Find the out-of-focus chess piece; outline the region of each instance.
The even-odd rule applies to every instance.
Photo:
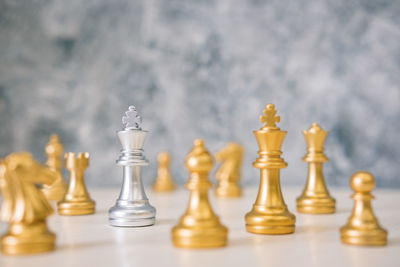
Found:
[[[216,174],[216,177],[218,181],[218,184],[216,188],[215,193],[217,197],[226,198],[231,198],[238,197],[242,195],[242,190],[239,184],[241,174],[241,170],[243,157],[243,146],[233,142],[228,144],[225,148],[215,153],[215,157],[217,162],[223,162]]]
[[[245,217],[247,231],[252,233],[261,234],[289,234],[294,232],[295,228],[295,216],[289,212],[282,195],[280,181],[280,168],[287,168],[287,164],[281,157],[282,152],[280,150],[287,132],[279,129],[275,123],[280,121],[280,116],[275,116],[277,112],[273,104],[267,104],[264,111],[264,115],[260,117],[261,122],[266,124],[259,130],[254,132],[259,148],[258,152],[259,156],[253,164],[254,167],[260,169],[260,183],[258,195],[252,209]]]
[[[308,175],[306,185],[301,196],[297,198],[297,209],[299,213],[320,214],[327,214],[335,212],[335,199],[331,197],[325,183],[323,172],[323,163],[329,160],[324,153],[324,148],[323,147],[328,131],[323,130],[317,123],[313,123],[311,127],[308,131],[302,131],[306,140],[308,153],[303,157],[303,161],[308,162]]]
[[[43,185],[42,190],[46,197],[50,200],[60,201],[64,197],[66,190],[66,185],[62,177],[62,172],[63,162],[62,157],[64,152],[64,148],[59,139],[58,135],[52,134],[49,141],[45,148],[45,151],[48,158],[46,164],[53,170],[58,174],[57,178],[52,185]]]
[[[44,195],[37,187],[38,184],[53,184],[58,177],[56,172],[47,167],[42,165],[34,160],[31,154],[23,152],[11,154],[4,159],[0,161],[0,187],[3,197],[1,213],[1,219],[9,223],[9,228],[7,233],[1,237],[1,250],[4,254],[15,255],[46,252],[54,249],[56,236],[47,229],[46,218],[53,213],[53,209]]]
[[[155,182],[152,189],[158,192],[169,192],[175,190],[175,185],[171,176],[170,169],[170,164],[171,158],[169,153],[167,152],[160,152],[157,158],[158,162],[158,174]]]
[[[155,222],[156,209],[150,204],[143,187],[141,176],[141,166],[148,166],[148,162],[144,155],[143,146],[148,133],[149,132],[141,129],[141,118],[138,114],[134,106],[130,106],[122,120],[125,129],[118,131],[118,136],[123,148],[122,149],[117,164],[123,167],[123,182],[120,195],[115,204],[109,211],[109,222],[111,226],[130,227],[152,226]]]
[[[82,215],[93,214],[95,211],[95,202],[90,197],[85,185],[84,178],[84,173],[89,165],[89,153],[80,153],[76,154],[71,152],[65,154],[65,165],[70,173],[70,177],[67,191],[63,199],[57,204],[58,208],[58,213],[61,215]]]
[[[227,242],[228,229],[220,223],[218,216],[214,213],[211,207],[208,196],[208,190],[213,186],[209,180],[209,173],[213,166],[213,160],[211,155],[204,146],[204,141],[197,138],[194,142],[194,148],[188,155],[185,163],[190,173],[190,178],[186,186],[191,192],[188,207],[185,214],[180,219],[179,223],[172,230],[172,241],[175,246],[186,248],[208,248],[225,246]]]
[[[372,209],[371,201],[374,197],[371,193],[375,186],[375,181],[373,175],[367,172],[356,172],[351,178],[350,185],[355,193],[352,196],[354,203],[353,211],[346,225],[340,228],[340,233],[342,242],[350,245],[369,246],[382,246],[387,244],[387,231],[380,226],[378,220],[375,216]]]

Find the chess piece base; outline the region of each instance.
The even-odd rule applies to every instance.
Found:
[[[352,245],[363,246],[383,246],[387,244],[387,231],[381,228],[361,230],[346,226],[345,226],[340,229],[341,241],[346,244]]]
[[[54,250],[55,246],[55,234],[51,233],[47,228],[45,222],[39,222],[32,225],[13,224],[10,228],[10,232],[1,238],[1,249],[2,253],[10,255],[17,255],[28,254],[41,253],[50,251]],[[18,234],[12,234],[12,232],[18,232]]]
[[[336,209],[335,208],[335,203],[336,203],[335,199],[334,199],[330,197],[316,197],[302,196],[297,199],[297,210],[299,213],[314,214],[328,214],[335,213]]]
[[[177,226],[172,229],[172,241],[175,246],[183,248],[208,248],[221,247],[226,246],[227,242],[227,237],[228,231],[226,227],[220,225],[219,227],[205,228],[194,228],[182,226]]]
[[[220,198],[233,198],[240,197],[242,194],[242,189],[235,183],[229,183],[225,185],[220,185],[216,188],[215,193],[216,196]]]
[[[117,205],[111,208],[109,212],[109,223],[111,226],[122,227],[139,227],[150,226],[155,224],[155,219],[156,211],[154,207],[147,203],[143,205],[141,204],[131,204],[125,207]]]
[[[67,216],[84,215],[94,214],[95,212],[95,203],[94,201],[86,202],[64,201],[62,201],[57,204],[58,209],[58,214]]]
[[[251,233],[260,234],[278,235],[283,234],[292,234],[295,230],[295,216],[287,210],[281,213],[267,213],[255,211],[254,210],[246,214],[245,218],[246,224],[246,230]]]

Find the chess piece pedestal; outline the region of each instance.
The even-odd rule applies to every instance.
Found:
[[[124,130],[118,132],[118,136],[123,148],[122,148],[120,156],[116,163],[123,168],[123,182],[120,195],[115,204],[109,211],[109,222],[111,226],[124,227],[138,227],[154,225],[155,221],[156,209],[150,204],[143,187],[141,176],[141,167],[149,164],[143,153],[143,147],[148,131],[140,129],[140,117],[138,116],[135,108],[131,106],[123,119],[125,126]]]
[[[176,188],[171,176],[169,168],[170,163],[171,159],[170,154],[166,152],[160,152],[157,158],[158,162],[158,174],[155,182],[153,186],[153,190],[157,192],[170,192],[175,190]]]
[[[355,193],[352,196],[354,203],[353,211],[346,225],[340,228],[341,241],[345,244],[363,246],[383,246],[387,244],[387,231],[380,226],[378,220],[372,211],[371,200],[374,198],[371,192],[375,186],[375,182],[373,176],[367,172],[357,172],[352,176],[350,184]]]
[[[51,251],[55,249],[55,241],[56,237],[54,233],[53,233],[48,230],[46,222],[44,221],[38,221],[31,224],[17,223],[10,224],[10,227],[8,233],[2,237],[0,243],[1,243],[2,253],[10,255],[17,255],[28,254],[41,253]]]
[[[181,217],[179,223],[172,230],[172,241],[175,246],[185,248],[204,248],[221,247],[227,245],[227,239],[228,229],[220,223],[218,216],[212,210],[209,200],[208,191],[212,186],[208,178],[209,173],[213,165],[213,161],[211,156],[204,146],[203,140],[197,138],[194,149],[188,155],[186,159],[186,166],[190,173],[190,179],[186,186],[191,191],[188,207],[185,214]]]
[[[66,163],[66,167],[70,172],[70,178],[67,192],[64,197],[57,205],[58,209],[58,213],[61,215],[84,215],[93,214],[95,211],[95,202],[91,199],[89,194],[86,188],[84,180],[84,170],[88,167],[89,163],[89,153],[78,153],[77,155],[74,153],[66,153],[65,156]]]
[[[308,149],[308,153],[304,156],[303,161],[308,162],[308,175],[306,185],[301,196],[297,198],[297,209],[299,213],[318,214],[327,214],[335,212],[335,205],[336,203],[335,199],[331,197],[325,183],[323,172],[323,163],[329,160],[323,152],[323,145],[328,132],[323,130],[318,124],[314,123],[308,131],[302,131],[306,140]]]
[[[279,116],[275,117],[276,111],[273,104],[268,104],[264,112],[265,116],[261,116],[261,122],[266,122],[265,126],[259,130],[254,132],[259,148],[259,156],[253,164],[254,167],[260,169],[260,183],[258,195],[252,209],[245,217],[247,231],[252,233],[261,234],[289,234],[295,232],[295,218],[294,214],[290,213],[284,201],[280,184],[280,169],[287,167],[287,163],[280,157],[282,153],[280,150],[287,132],[281,130],[276,126],[275,122],[279,122]]]
[[[218,181],[218,184],[215,190],[215,195],[220,198],[236,198],[242,196],[242,190],[239,184],[241,173],[241,168],[243,156],[243,148],[241,145],[234,143],[229,143],[225,148],[215,153],[215,157],[217,162],[223,162],[221,166],[216,173],[216,177]]]

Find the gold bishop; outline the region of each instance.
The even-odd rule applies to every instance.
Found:
[[[228,229],[220,223],[218,216],[212,210],[209,200],[208,191],[212,186],[208,178],[210,172],[213,166],[213,160],[211,155],[204,146],[204,141],[197,138],[194,142],[194,148],[188,155],[186,159],[186,166],[190,173],[190,178],[186,186],[191,191],[188,208],[185,213],[180,219],[179,223],[172,230],[172,241],[175,246],[186,248],[208,248],[225,246],[227,242]]]
[[[64,148],[60,141],[58,135],[52,134],[49,141],[45,148],[45,151],[48,158],[46,164],[53,170],[57,173],[57,179],[50,185],[42,185],[42,191],[49,200],[60,201],[64,197],[66,190],[66,185],[62,177],[62,171],[63,163],[62,156],[64,152]]]

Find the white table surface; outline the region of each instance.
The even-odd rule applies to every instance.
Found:
[[[25,256],[7,256],[0,254],[0,267],[19,266],[23,267],[50,266],[54,267],[69,266],[101,267],[128,266],[140,267],[145,266],[199,266],[203,267],[214,266],[325,266],[364,266],[400,266],[400,190],[377,190],[373,192],[376,198],[373,203],[374,210],[380,222],[389,232],[388,246],[384,247],[360,247],[345,245],[340,242],[339,227],[345,224],[351,211],[353,202],[349,197],[351,193],[350,189],[340,188],[330,188],[330,192],[337,199],[337,212],[332,215],[307,215],[297,213],[295,209],[295,199],[301,192],[301,188],[283,187],[284,198],[289,208],[297,217],[295,234],[277,236],[259,235],[247,233],[245,229],[244,214],[250,210],[257,194],[257,188],[247,188],[242,198],[234,199],[218,199],[210,194],[213,207],[223,223],[229,228],[229,237],[228,246],[224,248],[195,250],[177,248],[172,245],[170,231],[186,208],[189,192],[183,189],[170,193],[159,194],[147,189],[150,201],[157,209],[157,221],[155,226],[139,228],[119,228],[108,226],[107,210],[114,204],[120,189],[91,189],[90,194],[97,203],[97,211],[95,215],[81,216],[68,216],[52,215],[49,219],[49,228],[57,234],[57,250],[49,253]],[[1,222],[0,230],[2,234],[7,230],[7,224]]]

